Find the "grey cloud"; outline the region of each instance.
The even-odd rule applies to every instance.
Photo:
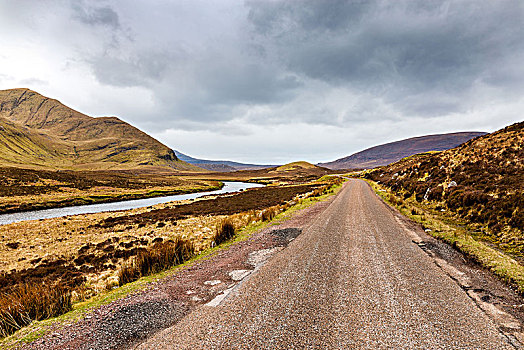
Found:
[[[251,0],[246,2],[246,5],[250,10],[248,17],[258,32],[271,37],[279,37],[283,39],[291,33],[295,36],[300,37],[302,33],[308,36],[313,32],[325,33],[325,32],[345,30],[351,25],[357,23],[368,10],[371,5],[370,1],[355,1],[335,0],[327,2],[323,1],[277,1]]]
[[[266,2],[261,0],[246,2],[251,11],[249,16],[256,40],[274,51],[274,56],[280,58],[290,71],[333,84],[351,87],[381,95],[392,104],[410,113],[421,113],[425,108],[408,104],[399,107],[398,100],[407,94],[426,93],[431,96],[467,93],[476,82],[484,77],[487,84],[495,84],[502,79],[502,86],[509,79],[522,90],[524,83],[522,65],[509,73],[496,69],[503,65],[505,57],[523,52],[524,13],[522,3],[517,1],[484,2],[472,1],[417,2],[411,1],[370,1],[360,2],[348,1],[324,2],[315,0]],[[460,103],[443,102],[439,108],[437,101],[432,101],[427,113],[443,113],[460,110]]]
[[[225,62],[218,64],[215,62],[213,65],[205,67],[198,73],[197,77],[205,89],[209,102],[216,104],[262,104],[282,102],[289,99],[295,90],[303,85],[294,75],[288,74],[281,76],[274,70],[270,67],[265,66],[261,64],[233,64]]]
[[[524,5],[517,1],[482,2],[476,1],[387,1],[249,0],[244,3],[168,2],[155,6],[145,2],[135,2],[132,7],[125,1],[85,1],[63,5],[69,21],[73,20],[80,35],[90,45],[78,45],[72,65],[87,64],[97,82],[111,89],[130,88],[145,92],[152,107],[146,118],[138,113],[129,117],[133,122],[147,124],[149,129],[157,131],[167,127],[188,129],[203,128],[211,131],[233,119],[259,125],[266,123],[281,125],[297,123],[341,127],[381,120],[398,122],[401,118],[433,117],[466,112],[480,100],[473,95],[481,88],[496,90],[490,97],[502,99],[518,98],[524,91],[524,39]]]
[[[87,60],[90,64],[96,77],[101,83],[109,85],[122,87],[137,86],[149,86],[154,82],[161,81],[171,61],[171,54],[164,52],[138,52],[128,57],[119,57],[119,55],[107,53],[87,58]]]
[[[90,2],[73,2],[72,7],[75,12],[75,17],[84,23],[91,25],[102,25],[111,27],[115,29],[120,28],[120,23],[118,14],[109,6],[97,6]]]

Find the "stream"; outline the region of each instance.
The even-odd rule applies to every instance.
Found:
[[[37,210],[4,214],[0,214],[0,225],[10,224],[15,222],[62,217],[72,215],[97,213],[101,212],[126,210],[150,206],[167,202],[193,199],[208,195],[229,193],[257,187],[265,187],[261,184],[242,182],[233,182],[223,181],[224,185],[222,189],[218,190],[185,194],[173,195],[165,196],[123,201],[75,206]]]

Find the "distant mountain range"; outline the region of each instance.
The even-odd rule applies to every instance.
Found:
[[[459,132],[455,133],[439,134],[416,137],[380,145],[372,147],[346,157],[341,158],[331,162],[317,164],[330,169],[369,169],[390,164],[404,158],[418,153],[422,153],[432,151],[442,151],[453,148],[469,140],[487,134],[484,132]]]
[[[180,171],[202,171],[225,172],[266,169],[277,165],[256,165],[224,160],[211,160],[195,158],[169,148],[150,136],[129,124],[115,117],[105,117],[93,118],[72,109],[54,99],[48,98],[28,89],[0,90],[0,166],[17,166],[37,168],[83,170],[132,169],[158,168]],[[371,168],[389,164],[416,153],[447,150],[485,133],[481,132],[461,132],[456,133],[422,136],[376,146],[332,162],[317,164],[330,169],[352,169]]]
[[[17,166],[41,168],[88,170],[127,169],[154,167],[186,171],[200,171],[201,169],[178,159],[172,150],[147,134],[115,117],[105,117],[95,118],[85,115],[66,106],[54,99],[48,98],[28,89],[0,90],[0,166]]]
[[[231,161],[197,159],[184,154],[176,150],[174,150],[177,157],[181,160],[199,167],[210,171],[223,172],[228,172],[240,170],[254,170],[268,168],[276,166],[274,165],[264,165],[248,164]]]

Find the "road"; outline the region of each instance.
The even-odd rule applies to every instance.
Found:
[[[439,268],[427,254],[414,244],[390,211],[362,180],[350,180],[327,209],[285,249],[281,251],[217,307],[201,306],[173,326],[157,334],[138,346],[139,349],[513,349],[492,322],[454,281]]]

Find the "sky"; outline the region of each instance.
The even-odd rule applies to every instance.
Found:
[[[24,87],[32,89],[91,116],[115,116],[134,125],[172,148],[194,157],[264,164],[277,164],[299,160],[314,162],[331,161],[375,145],[421,135],[462,131],[494,131],[524,118],[524,1],[413,1],[225,0],[203,1],[132,0],[118,1],[0,0],[0,89]]]

